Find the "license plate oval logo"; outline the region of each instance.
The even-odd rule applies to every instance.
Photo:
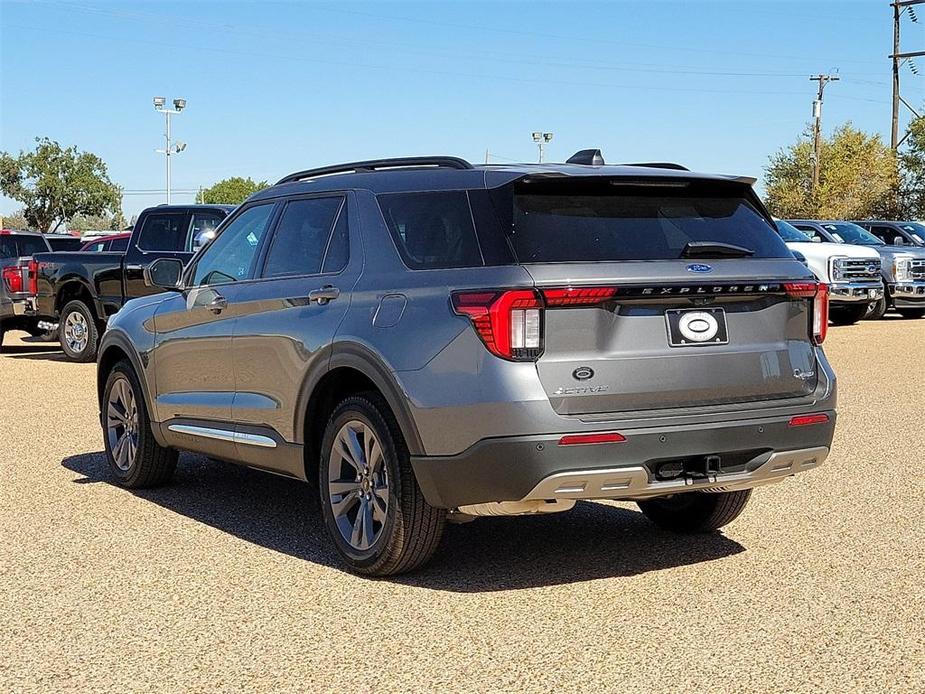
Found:
[[[666,319],[670,346],[675,347],[716,345],[728,343],[728,334],[725,311],[721,308],[712,308],[708,309],[698,308],[696,309],[675,309],[666,311]]]

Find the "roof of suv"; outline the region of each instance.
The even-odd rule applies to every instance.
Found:
[[[275,185],[254,194],[250,199],[257,200],[292,194],[351,189],[361,189],[376,193],[498,187],[524,177],[586,177],[591,176],[637,178],[678,178],[732,182],[750,186],[756,180],[750,177],[692,172],[676,164],[662,163],[607,165],[593,165],[574,163],[475,165],[454,157],[418,157],[412,158],[378,160],[370,162],[357,162],[294,173],[284,178]]]

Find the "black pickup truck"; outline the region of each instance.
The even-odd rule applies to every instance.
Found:
[[[151,262],[162,257],[179,258],[185,263],[198,248],[214,236],[215,229],[234,207],[221,205],[164,205],[143,210],[136,222],[127,250],[123,252],[62,252],[40,253],[34,256],[31,272],[35,274],[35,294],[30,300],[31,312],[44,328],[53,329],[56,324],[62,349],[70,360],[89,363],[95,359],[99,337],[109,317],[119,311],[125,301],[161,290],[145,286],[142,270]]]

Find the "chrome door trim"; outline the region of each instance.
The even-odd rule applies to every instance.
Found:
[[[269,448],[277,447],[276,441],[269,437],[256,434],[230,431],[216,428],[181,424],[171,424],[167,427],[171,432],[230,442]]]

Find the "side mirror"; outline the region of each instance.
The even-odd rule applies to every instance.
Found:
[[[810,240],[814,243],[822,243],[822,239],[818,236],[813,236]]]
[[[178,291],[180,287],[179,285],[183,270],[183,264],[180,260],[173,258],[161,258],[154,261],[144,268],[143,272],[145,285],[149,287],[155,287],[168,290]]]
[[[896,236],[893,241],[893,245],[898,246],[902,246],[906,245],[905,242],[904,238],[900,236]]]

